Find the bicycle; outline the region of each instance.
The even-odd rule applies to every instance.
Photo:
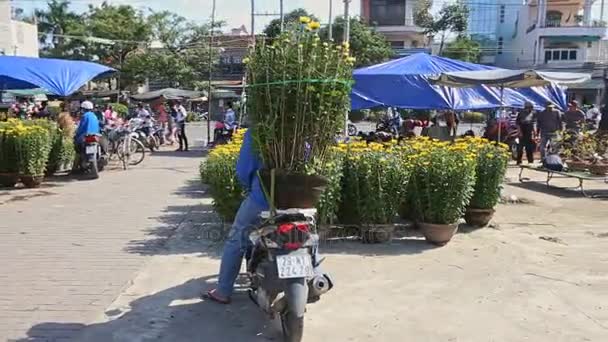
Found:
[[[127,128],[120,128],[114,129],[105,130],[104,133],[108,140],[108,159],[113,160],[115,156],[122,162],[123,168],[126,170],[130,164],[130,166],[135,166],[141,163],[145,157],[145,147],[141,141],[133,138],[133,132]]]

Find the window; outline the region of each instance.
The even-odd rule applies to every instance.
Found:
[[[545,49],[545,63],[556,62],[569,62],[576,61],[578,56],[578,49],[560,48],[562,49]]]
[[[503,3],[500,7],[499,14],[499,19],[500,23],[504,23],[505,19],[505,7],[506,7]]]
[[[404,42],[402,41],[390,41],[390,44],[393,49],[402,49],[404,46]]]
[[[503,53],[503,49],[504,43],[503,37],[499,37],[498,39],[497,54],[501,54]]]
[[[392,25],[399,26],[405,25],[405,0],[371,0],[370,9],[370,16],[371,22],[375,23],[379,26],[388,26]]]

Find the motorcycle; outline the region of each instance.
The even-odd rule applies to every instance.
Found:
[[[322,260],[317,260],[318,236],[316,232],[315,221],[316,209],[292,209],[279,212],[271,218],[269,212],[262,213],[263,224],[251,232],[249,236],[253,246],[247,254],[247,270],[250,280],[250,287],[249,294],[254,303],[273,319],[278,316],[280,319],[284,340],[288,342],[298,342],[302,340],[306,305],[318,301],[322,295],[330,290],[334,286],[331,278],[326,274],[322,274],[318,268]]]
[[[84,145],[80,152],[79,163],[79,170],[93,179],[99,178],[99,172],[101,172],[108,163],[107,158],[100,142],[102,138],[98,135],[86,135],[84,139]]]
[[[356,136],[358,131],[357,128],[352,122],[348,121],[347,126],[347,131],[349,136]]]
[[[381,118],[376,127],[376,132],[384,132],[389,133],[395,136],[397,136],[399,132],[400,123],[400,119],[399,117],[396,117],[392,118]]]
[[[517,152],[520,141],[519,140],[519,128],[515,125],[510,125],[508,119],[500,119],[500,142],[507,145],[511,154],[513,160],[517,160]],[[496,120],[491,120],[488,124],[484,133],[483,138],[493,141],[499,141],[499,129],[498,124]]]
[[[226,144],[231,140],[235,129],[239,128],[237,126],[233,129],[228,129],[225,123],[219,121],[215,123],[213,145],[217,145]]]
[[[138,140],[147,148],[152,152],[158,150],[160,146],[159,140],[153,127],[147,126],[144,120],[138,118],[134,118],[129,121],[129,125],[132,129],[133,133],[133,138]]]

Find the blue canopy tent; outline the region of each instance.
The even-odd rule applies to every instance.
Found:
[[[79,90],[85,84],[95,78],[109,75],[115,72],[115,69],[91,62],[68,60],[40,58],[9,56],[0,56],[0,91],[11,89],[11,90],[41,88],[48,90],[49,93],[61,96],[68,96]]]
[[[449,109],[460,110],[497,108],[501,107],[501,99],[500,90],[485,86],[480,86],[468,88],[454,88],[433,84],[430,78],[448,71],[461,71],[494,70],[499,68],[460,61],[419,53],[407,57],[355,70],[353,74],[355,82],[351,96],[351,109],[363,109],[381,106],[387,106],[414,109]],[[545,87],[510,89],[504,89],[504,104],[509,107],[522,107],[525,101],[531,102],[539,109],[544,108],[547,103],[551,102],[562,109],[566,109],[567,103],[566,95],[562,88],[553,85]]]

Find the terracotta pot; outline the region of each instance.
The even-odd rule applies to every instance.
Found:
[[[363,243],[383,243],[391,241],[395,227],[393,224],[380,224],[376,225],[371,225],[365,226],[360,228],[360,235]]]
[[[9,188],[14,187],[19,180],[19,176],[17,174],[7,173],[1,173],[0,176],[0,187],[7,187]]]
[[[599,176],[603,176],[607,174],[608,172],[608,164],[598,163],[597,164],[593,164],[589,165],[589,171],[591,174]]]
[[[467,208],[464,216],[466,223],[474,227],[483,227],[487,226],[495,213],[495,209],[487,209]]]
[[[321,176],[315,175],[293,174],[289,174],[277,169],[275,176],[275,194],[274,201],[277,209],[302,208],[314,208],[327,185],[327,179]],[[261,170],[260,173],[263,185],[270,196],[271,188],[271,174],[269,170]]]
[[[422,232],[428,242],[432,243],[439,246],[443,246],[448,243],[456,232],[458,228],[458,224],[435,224],[419,222],[417,224],[419,228]]]
[[[571,160],[566,162],[569,170],[572,171],[577,171],[581,172],[585,171],[589,168],[590,164],[589,162],[585,161],[575,161]]]
[[[21,182],[28,188],[37,188],[41,185],[44,178],[44,176],[21,176]]]

